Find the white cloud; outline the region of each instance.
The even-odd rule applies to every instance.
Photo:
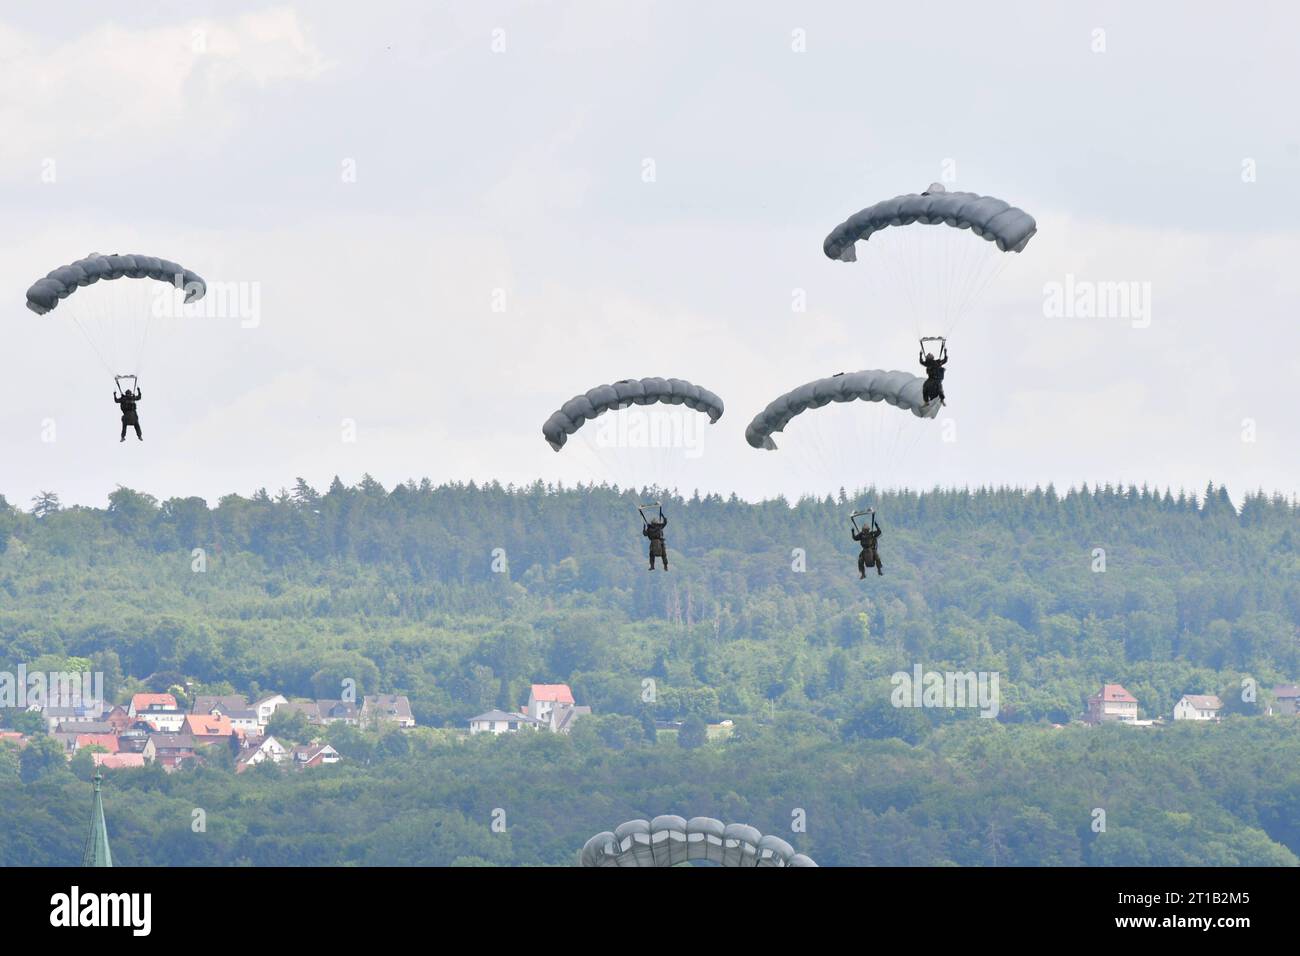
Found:
[[[144,29],[127,29],[109,22],[74,36],[43,39],[0,25],[0,121],[6,135],[0,143],[0,175],[10,179],[35,180],[41,160],[94,148],[100,158],[130,158],[137,166],[154,152],[150,141],[178,140],[203,135],[215,139],[232,128],[251,108],[233,95],[248,87],[264,88],[281,82],[311,80],[329,68],[330,62],[310,40],[295,10],[282,7],[223,20],[198,20]]]

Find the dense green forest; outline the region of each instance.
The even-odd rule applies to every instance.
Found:
[[[0,671],[102,670],[114,701],[143,690],[333,698],[349,680],[363,693],[408,694],[421,727],[407,732],[332,727],[322,733],[345,756],[342,765],[299,773],[268,765],[235,777],[229,753],[212,752],[204,767],[167,775],[157,768],[111,771],[104,787],[115,856],[120,864],[571,864],[586,837],[634,816],[711,815],[779,834],[823,864],[1295,864],[1300,853],[1300,719],[1263,717],[1271,686],[1300,676],[1300,510],[1295,501],[1256,493],[1235,505],[1221,488],[1190,495],[1131,488],[933,490],[763,502],[646,490],[405,484],[388,491],[371,479],[319,493],[302,482],[277,494],[163,500],[120,487],[104,509],[65,507],[44,495],[22,511],[0,500]],[[89,810],[89,754],[68,763],[45,742],[0,747],[0,865],[76,863]],[[465,737],[468,716],[523,704],[530,682],[567,683],[595,711],[568,736]],[[899,709],[890,704],[891,673],[925,670],[997,672],[1001,706],[995,720],[968,708]],[[1183,693],[1219,694],[1228,713],[1222,724],[1092,728],[1073,723],[1102,682],[1122,683],[1139,701],[1142,717],[1167,717]],[[885,576],[858,581],[847,513],[863,503],[879,508]],[[672,571],[648,573],[635,502],[650,493],[665,502]],[[730,735],[705,737],[704,723],[734,721]],[[204,810],[206,832],[192,832],[194,810]],[[682,721],[681,731],[656,731],[656,721]]]

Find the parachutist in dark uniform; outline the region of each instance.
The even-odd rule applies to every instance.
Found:
[[[120,406],[122,427],[120,441],[125,442],[127,429],[133,426],[138,439],[142,441],[142,434],[137,414],[136,403],[142,399],[142,393],[137,384],[134,391],[130,388],[126,388],[120,395],[115,389],[114,394],[114,402]]]
[[[944,392],[943,383],[945,368],[948,360],[945,341],[938,358],[923,349],[920,355],[920,364],[925,367],[927,374],[923,387],[923,400],[928,403],[938,398],[941,404],[946,404],[946,397]]]
[[[873,514],[870,526],[858,531],[855,524],[852,536],[854,540],[860,542],[862,549],[858,557],[858,567],[860,574],[860,579],[865,579],[867,567],[874,566],[879,576],[883,576],[883,566],[879,556],[877,543],[882,533]]]
[[[642,534],[649,539],[649,570],[654,571],[656,557],[662,558],[663,570],[668,570],[668,559],[664,535],[667,519],[663,514],[661,508],[658,517],[645,522]]]

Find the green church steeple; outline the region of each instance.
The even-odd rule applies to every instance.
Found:
[[[111,867],[112,863],[101,794],[102,772],[97,770],[94,780],[94,799],[90,832],[83,852],[82,865],[88,867]]]

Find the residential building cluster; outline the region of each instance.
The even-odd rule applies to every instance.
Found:
[[[546,730],[556,733],[569,733],[579,717],[591,714],[591,707],[576,705],[574,696],[568,684],[533,684],[530,688],[527,706],[519,712],[492,710],[471,718],[469,722],[470,734],[489,733],[497,734],[514,733],[523,730]]]
[[[107,769],[157,764],[169,771],[203,758],[201,748],[218,743],[233,749],[237,773],[266,760],[303,769],[338,763],[342,756],[328,744],[320,741],[287,747],[266,731],[275,713],[302,714],[310,727],[323,727],[335,723],[370,726],[389,721],[404,729],[416,726],[408,697],[397,695],[366,695],[360,706],[343,700],[290,700],[275,693],[250,703],[244,695],[198,695],[186,711],[172,693],[139,693],[123,706],[94,701],[75,707],[47,707],[39,709],[49,735],[62,744],[68,759],[83,749],[92,748],[95,765]],[[6,733],[0,737],[24,744],[22,734]]]
[[[1119,723],[1131,726],[1150,726],[1163,723],[1163,718],[1139,719],[1139,701],[1120,684],[1104,684],[1100,690],[1087,698],[1084,722],[1090,724]],[[1224,708],[1222,700],[1216,695],[1184,694],[1174,706],[1171,718],[1175,720],[1218,721]],[[1269,715],[1297,715],[1297,701],[1300,696],[1300,687],[1293,685],[1278,685],[1272,689],[1273,704],[1265,711]]]

